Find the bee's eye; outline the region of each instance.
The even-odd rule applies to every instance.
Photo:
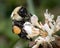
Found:
[[[22,7],[18,12],[19,15],[23,17],[25,17],[27,15],[27,11],[26,8]]]
[[[27,13],[27,12],[26,8],[24,8],[22,7],[20,11],[22,15],[22,13]]]
[[[13,26],[13,32],[16,34],[20,34],[21,32],[21,28],[20,28],[17,26]]]

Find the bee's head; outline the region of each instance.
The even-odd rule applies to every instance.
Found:
[[[16,7],[13,11],[11,15],[12,20],[21,21],[23,19],[29,19],[29,16],[26,8],[21,6],[20,7]]]
[[[28,14],[27,9],[25,7],[21,7],[18,12],[18,13],[22,18],[27,16]]]

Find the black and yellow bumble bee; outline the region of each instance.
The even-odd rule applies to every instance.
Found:
[[[27,38],[26,34],[27,35],[26,31],[23,29],[23,25],[26,21],[30,22],[30,17],[33,16],[29,13],[28,12],[26,8],[22,6],[18,7],[16,7],[13,11],[11,15],[12,23],[12,31],[20,37],[26,39],[33,40],[30,38],[31,39]]]

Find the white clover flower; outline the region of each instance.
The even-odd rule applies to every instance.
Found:
[[[28,35],[27,36],[28,38],[32,38],[39,35],[39,29],[34,27],[30,22],[25,22],[24,25],[23,29],[25,30]]]
[[[33,23],[34,21],[37,22],[38,22],[38,17],[35,15],[34,14],[31,18],[31,22]]]
[[[50,30],[50,29],[47,23],[45,23],[43,27],[48,33]]]
[[[49,12],[48,14],[48,10],[47,8],[45,14],[44,12],[45,20],[48,22],[45,22],[45,24],[43,26],[50,36],[51,35],[55,32],[55,30],[56,23],[53,19],[54,17],[53,13],[52,16]]]
[[[60,16],[58,16],[56,22],[56,29],[57,31],[60,30]]]
[[[36,26],[40,28],[41,28],[40,24],[38,22],[38,17],[35,15],[34,14],[31,18],[31,21],[32,25]]]
[[[50,45],[50,47],[53,47],[52,44],[50,42],[55,41],[55,37],[51,35],[57,32],[56,31],[60,30],[60,16],[58,16],[56,22],[53,19],[54,18],[54,15],[51,15],[50,13],[48,13],[48,9],[46,9],[46,12],[44,13],[45,19],[46,21],[48,21],[48,22],[45,22],[45,24],[43,24],[40,22],[40,29],[42,29],[42,32],[45,32],[45,31],[48,32],[48,35],[46,37],[39,36],[35,39],[36,44],[32,48],[38,48],[39,45],[45,42],[47,42]],[[37,26],[37,24],[36,23],[38,23],[38,20],[36,20],[36,22],[34,21],[34,23],[32,22],[35,25]],[[33,17],[34,18],[34,17]],[[31,20],[32,21],[32,20]]]
[[[32,26],[30,22],[25,22],[24,25],[23,29],[25,29],[25,30],[28,34],[32,34],[32,28],[31,30]]]
[[[48,21],[52,21],[52,20],[54,17],[53,13],[52,16],[49,12],[48,14],[48,10],[47,8],[45,14],[44,12],[45,19],[48,19]]]
[[[40,36],[37,38],[36,38],[35,42],[38,42],[31,48],[38,48],[39,45],[45,43],[43,42],[48,42],[46,43],[51,44],[49,43],[55,40],[55,38],[51,36],[48,36],[44,38]]]

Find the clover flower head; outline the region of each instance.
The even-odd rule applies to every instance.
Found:
[[[45,24],[43,24],[40,22],[40,25],[39,22],[38,22],[37,17],[35,18],[35,17],[31,17],[34,18],[34,19],[33,19],[34,21],[33,21],[32,24],[35,24],[36,26],[39,25],[41,30],[40,30],[40,34],[41,36],[39,36],[35,39],[36,44],[32,48],[38,48],[38,47],[40,44],[43,44],[44,42],[47,42],[50,45],[50,47],[52,47],[53,48],[53,45],[50,42],[52,42],[55,41],[55,36],[53,34],[56,33],[58,30],[60,30],[60,16],[57,17],[56,21],[53,19],[54,18],[54,15],[53,14],[51,15],[51,13],[48,13],[48,9],[46,9],[46,12],[44,13],[45,21],[47,21],[47,22],[45,22]],[[46,33],[47,32],[48,33],[47,36],[44,37],[44,33]],[[41,35],[41,32],[43,35]],[[38,24],[36,24],[37,22]],[[33,23],[33,22],[35,22]],[[36,20],[35,19],[36,19]],[[32,21],[32,20],[31,20]],[[45,34],[46,35],[46,34]],[[52,35],[53,35],[53,36]]]

